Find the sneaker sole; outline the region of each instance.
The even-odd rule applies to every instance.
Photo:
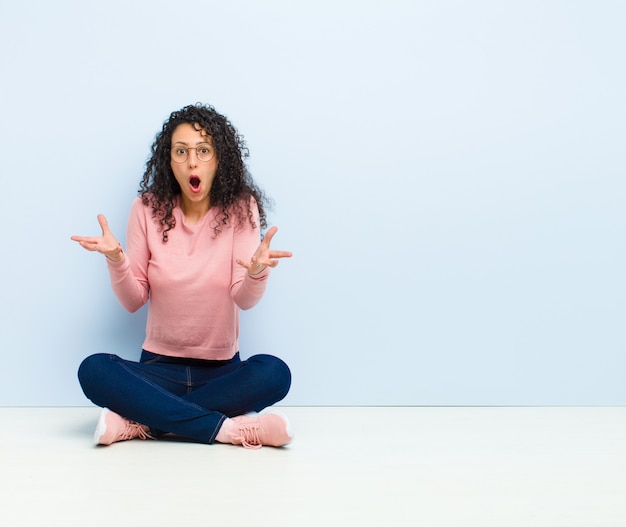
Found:
[[[106,415],[111,411],[107,408],[103,408],[99,418],[93,438],[94,444],[97,445],[101,444],[100,441],[101,437],[106,433]]]

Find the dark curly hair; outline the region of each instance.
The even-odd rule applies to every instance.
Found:
[[[255,184],[246,166],[244,159],[248,157],[249,153],[243,137],[225,116],[218,113],[212,106],[198,103],[173,112],[165,122],[161,131],[156,135],[138,192],[145,206],[152,205],[153,217],[159,221],[162,230],[163,242],[167,242],[169,231],[175,227],[176,222],[172,211],[181,192],[180,187],[174,176],[170,163],[171,141],[174,130],[181,124],[188,123],[203,129],[211,136],[216,152],[218,164],[217,172],[212,184],[209,196],[211,206],[217,206],[221,208],[214,226],[214,235],[217,236],[233,215],[238,226],[246,221],[256,227],[250,204],[252,198],[256,201],[259,212],[260,229],[265,229],[267,225],[266,212],[269,202],[263,191]]]

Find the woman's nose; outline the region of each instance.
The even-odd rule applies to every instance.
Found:
[[[192,149],[188,150],[188,162],[190,167],[192,167],[197,166],[198,162],[197,155],[197,153],[195,149]]]

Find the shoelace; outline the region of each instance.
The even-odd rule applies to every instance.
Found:
[[[155,439],[145,430],[144,426],[132,421],[127,421],[124,430],[120,434],[117,440],[121,441],[133,439],[138,437],[143,440],[150,439]]]
[[[241,440],[242,447],[250,449],[259,449],[262,447],[262,443],[258,433],[259,428],[259,424],[243,424],[239,426],[239,432],[242,434],[236,439]]]

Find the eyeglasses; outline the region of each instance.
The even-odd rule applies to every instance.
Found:
[[[189,147],[177,146],[171,150],[171,160],[177,163],[183,163],[187,161],[189,154],[189,150],[195,150],[197,159],[202,162],[208,162],[212,160],[215,154],[214,148],[207,142],[196,147]]]

